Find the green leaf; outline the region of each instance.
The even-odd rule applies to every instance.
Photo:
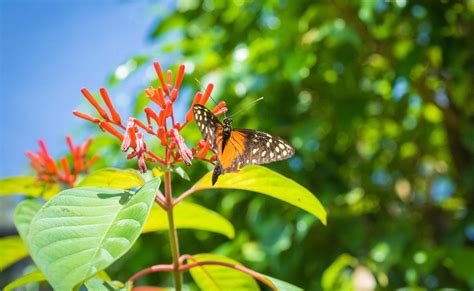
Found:
[[[14,223],[21,237],[26,241],[26,239],[31,221],[42,206],[42,204],[34,200],[24,200],[18,204],[15,210],[14,217]]]
[[[448,250],[448,259],[447,266],[450,268],[453,275],[461,280],[466,281],[472,289],[474,286],[474,276],[473,278],[474,270],[474,250],[467,248],[460,247],[456,247]]]
[[[150,39],[154,39],[166,32],[170,30],[179,28],[185,25],[187,21],[186,20],[183,16],[179,15],[173,15],[173,16],[162,19],[151,34]]]
[[[5,291],[9,291],[14,290],[14,289],[27,284],[35,282],[39,282],[46,281],[46,279],[42,272],[40,270],[36,270],[15,280],[7,285],[3,290]]]
[[[0,195],[12,195],[16,194],[25,195],[33,197],[37,197],[41,196],[47,199],[50,198],[59,192],[60,192],[60,187],[56,184],[51,184],[38,181],[36,177],[13,177],[0,180]]]
[[[84,187],[86,186],[101,187],[119,189],[129,189],[139,187],[144,184],[144,180],[140,173],[132,169],[128,169],[124,170],[112,168],[105,168],[96,171],[93,173],[87,176],[78,183],[75,187]]]
[[[172,168],[173,172],[177,173],[179,176],[185,180],[190,181],[190,178],[186,172],[182,167],[175,166]]]
[[[43,206],[33,219],[29,228],[26,241],[32,257],[36,264],[43,272],[54,289],[61,290],[69,290],[80,283],[107,267],[129,250],[138,237],[149,213],[155,196],[155,192],[160,183],[160,179],[154,179],[146,184],[134,194],[123,190],[103,188],[78,188],[66,190],[62,192]]]
[[[22,240],[19,236],[10,236],[6,237],[0,238],[0,271],[20,260],[28,255],[28,251]]]
[[[191,275],[198,286],[203,290],[260,290],[254,278],[251,276],[241,271],[229,267],[216,265],[206,265],[192,268],[190,270]],[[216,261],[228,263],[241,266],[239,262],[224,256],[211,254],[199,254],[193,256],[192,259],[188,259],[187,263],[207,261]],[[293,291],[302,290],[302,289],[289,283],[253,271],[256,274],[268,280],[265,284],[272,285],[272,289],[278,290]]]
[[[176,205],[174,209],[174,219],[176,228],[183,229],[194,229],[208,231],[222,234],[233,240],[235,234],[234,227],[228,220],[219,214],[204,207],[193,203],[189,203],[181,202]],[[158,206],[154,205],[146,223],[143,229],[143,232],[149,232],[161,230],[168,230],[168,221],[166,212]]]
[[[226,189],[236,189],[252,191],[264,194],[281,200],[307,211],[320,219],[323,224],[326,225],[327,213],[317,198],[308,190],[294,181],[262,166],[248,166],[241,169],[239,173],[230,173],[220,176],[214,187],[211,183],[212,172],[207,173],[194,187],[196,191],[200,190],[221,188]]]
[[[337,289],[337,282],[340,277],[340,274],[343,269],[349,266],[354,265],[357,261],[355,258],[347,254],[342,254],[323,272],[322,279],[322,288],[326,290],[332,290]]]
[[[279,290],[290,291],[299,291],[304,289],[301,289],[301,288],[284,281],[265,275],[261,274],[261,275],[267,279],[274,285],[275,289]]]
[[[195,267],[190,269],[190,273],[198,287],[202,290],[260,290],[254,278],[249,275],[237,270],[225,266],[209,265]],[[218,261],[238,265],[242,265],[234,260],[223,256],[211,254],[198,254],[193,256],[193,259],[188,259],[188,263],[206,261]]]

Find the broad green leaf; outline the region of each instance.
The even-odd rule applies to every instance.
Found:
[[[42,204],[34,200],[24,200],[18,204],[15,210],[14,217],[14,223],[20,235],[25,242],[27,236],[30,224],[32,220],[36,214],[41,208]]]
[[[5,287],[4,291],[7,291],[12,290],[16,288],[30,283],[46,281],[46,279],[43,273],[39,270],[36,270],[32,272],[17,279],[9,284]],[[110,277],[104,272],[106,271],[99,271],[93,279],[107,281],[111,281]]]
[[[41,196],[47,199],[50,198],[59,192],[60,192],[60,187],[56,184],[51,184],[38,181],[36,177],[30,177],[27,176],[23,177],[13,177],[0,180],[0,195],[12,195],[16,194],[25,195],[33,197],[37,197]]]
[[[146,184],[134,194],[124,190],[104,188],[94,188],[90,187],[69,189],[62,192],[43,206],[33,219],[29,228],[26,241],[32,257],[36,264],[43,272],[54,289],[61,290],[69,290],[80,283],[107,267],[129,250],[138,237],[149,213],[155,196],[155,192],[160,183],[160,179],[154,179]]]
[[[7,285],[3,290],[6,291],[14,290],[14,289],[27,284],[35,282],[39,282],[46,281],[46,279],[42,272],[40,270],[36,270],[15,280]]]
[[[190,273],[198,287],[202,290],[260,290],[260,289],[254,278],[247,274],[237,270],[228,267],[215,265],[207,265],[195,267],[190,269]],[[223,256],[211,254],[198,254],[193,256],[193,259],[188,259],[188,263],[204,261],[217,261],[224,262],[236,265],[242,265],[234,260]]]
[[[123,170],[119,169],[111,168],[105,168],[96,171],[82,179],[75,187],[83,187],[87,186],[98,187],[112,188],[119,189],[129,189],[139,187],[143,185],[144,181],[141,175],[136,170],[130,169]]]
[[[326,225],[327,214],[324,208],[316,197],[308,190],[294,181],[262,166],[248,166],[241,169],[239,173],[230,173],[220,176],[214,187],[211,183],[212,172],[207,173],[194,187],[196,191],[200,190],[221,188],[228,189],[236,189],[252,191],[264,194],[281,200],[307,211],[320,219],[322,223]]]
[[[181,202],[176,205],[174,209],[174,219],[176,228],[183,229],[195,229],[213,232],[225,235],[230,239],[234,238],[235,233],[233,225],[225,218],[219,214],[204,207],[193,203],[189,203]],[[143,232],[149,232],[161,230],[168,230],[168,221],[166,212],[158,206],[154,205],[146,223],[143,229]]]
[[[25,245],[22,240],[19,236],[9,236],[7,237],[0,238],[0,271],[20,260],[28,255],[28,251]]]

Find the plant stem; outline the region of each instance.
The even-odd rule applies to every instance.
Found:
[[[175,291],[181,291],[182,287],[183,278],[180,269],[179,257],[180,257],[179,249],[179,245],[177,233],[174,223],[173,207],[171,181],[171,174],[169,171],[165,173],[165,196],[168,207],[167,209],[167,213],[169,225],[169,232],[170,244],[173,261],[174,271],[173,270],[174,275]]]

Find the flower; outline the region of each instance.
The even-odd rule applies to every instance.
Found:
[[[91,166],[99,159],[99,155],[95,155],[90,158],[86,155],[92,141],[92,138],[87,139],[82,145],[74,146],[71,136],[67,136],[66,141],[68,145],[72,161],[72,168],[69,159],[65,156],[60,158],[58,163],[51,157],[43,140],[38,141],[40,148],[40,150],[35,153],[31,151],[27,151],[26,154],[30,159],[31,167],[37,172],[38,178],[41,181],[49,183],[61,183],[73,187],[75,182],[80,174],[88,172]]]
[[[165,75],[159,63],[154,61],[154,67],[161,86],[156,87],[150,86],[145,89],[145,96],[153,103],[143,108],[146,119],[146,123],[134,117],[128,117],[126,126],[123,125],[121,116],[115,109],[105,88],[100,88],[99,93],[107,108],[102,107],[88,90],[84,88],[80,91],[97,112],[100,117],[96,117],[77,111],[72,112],[78,117],[97,124],[100,129],[118,138],[121,142],[121,150],[125,152],[132,151],[125,157],[128,159],[137,158],[138,168],[143,172],[147,170],[146,162],[160,163],[166,167],[183,161],[187,166],[191,165],[194,158],[211,162],[215,160],[215,155],[206,159],[210,146],[209,142],[200,141],[196,147],[189,148],[180,132],[187,125],[194,120],[192,106],[196,104],[205,105],[212,93],[214,85],[208,84],[204,92],[196,92],[191,107],[188,111],[182,124],[175,119],[174,110],[174,102],[178,99],[185,71],[185,65],[180,65],[173,85],[173,75],[171,70],[167,71]],[[165,155],[161,157],[149,150],[145,136],[156,138],[165,149]],[[218,115],[227,111],[226,104],[222,100],[212,110],[214,114]]]

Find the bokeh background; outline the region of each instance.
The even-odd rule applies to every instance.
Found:
[[[185,230],[179,232],[182,253],[213,252],[229,256],[258,271],[295,284],[308,290],[353,288],[363,283],[386,289],[406,287],[474,289],[474,76],[474,1],[379,1],[306,1],[302,0],[230,1],[207,0],[150,2],[144,1],[8,1],[1,1],[1,178],[28,173],[25,149],[36,149],[35,139],[45,138],[53,153],[66,152],[63,135],[70,133],[79,141],[89,135],[98,136],[93,148],[105,158],[97,165],[127,166],[117,142],[69,114],[75,108],[91,112],[78,93],[82,86],[96,92],[100,86],[108,87],[121,112],[137,113],[146,101],[143,91],[155,77],[151,63],[157,59],[164,67],[175,68],[181,63],[186,64],[185,89],[177,112],[187,111],[193,93],[202,85],[212,81],[216,86],[213,98],[226,101],[231,113],[247,108],[233,119],[236,126],[264,130],[288,139],[297,150],[292,160],[268,165],[308,188],[323,202],[329,214],[326,228],[308,214],[278,201],[244,192],[212,192],[195,195],[194,200],[221,213],[232,221],[237,231],[236,239],[231,241],[219,235]],[[152,264],[170,262],[168,239],[164,233],[144,235],[130,252],[107,270],[113,278],[124,280],[137,271]],[[170,285],[170,275],[149,275],[140,283]],[[200,177],[207,168],[199,164],[187,169],[192,179]],[[178,192],[190,186],[191,182],[175,180],[174,190]],[[247,109],[248,104],[262,95],[264,100]],[[3,214],[9,204],[3,196],[0,200]],[[189,141],[198,139],[198,133],[189,132]],[[5,223],[3,234],[15,231]]]

